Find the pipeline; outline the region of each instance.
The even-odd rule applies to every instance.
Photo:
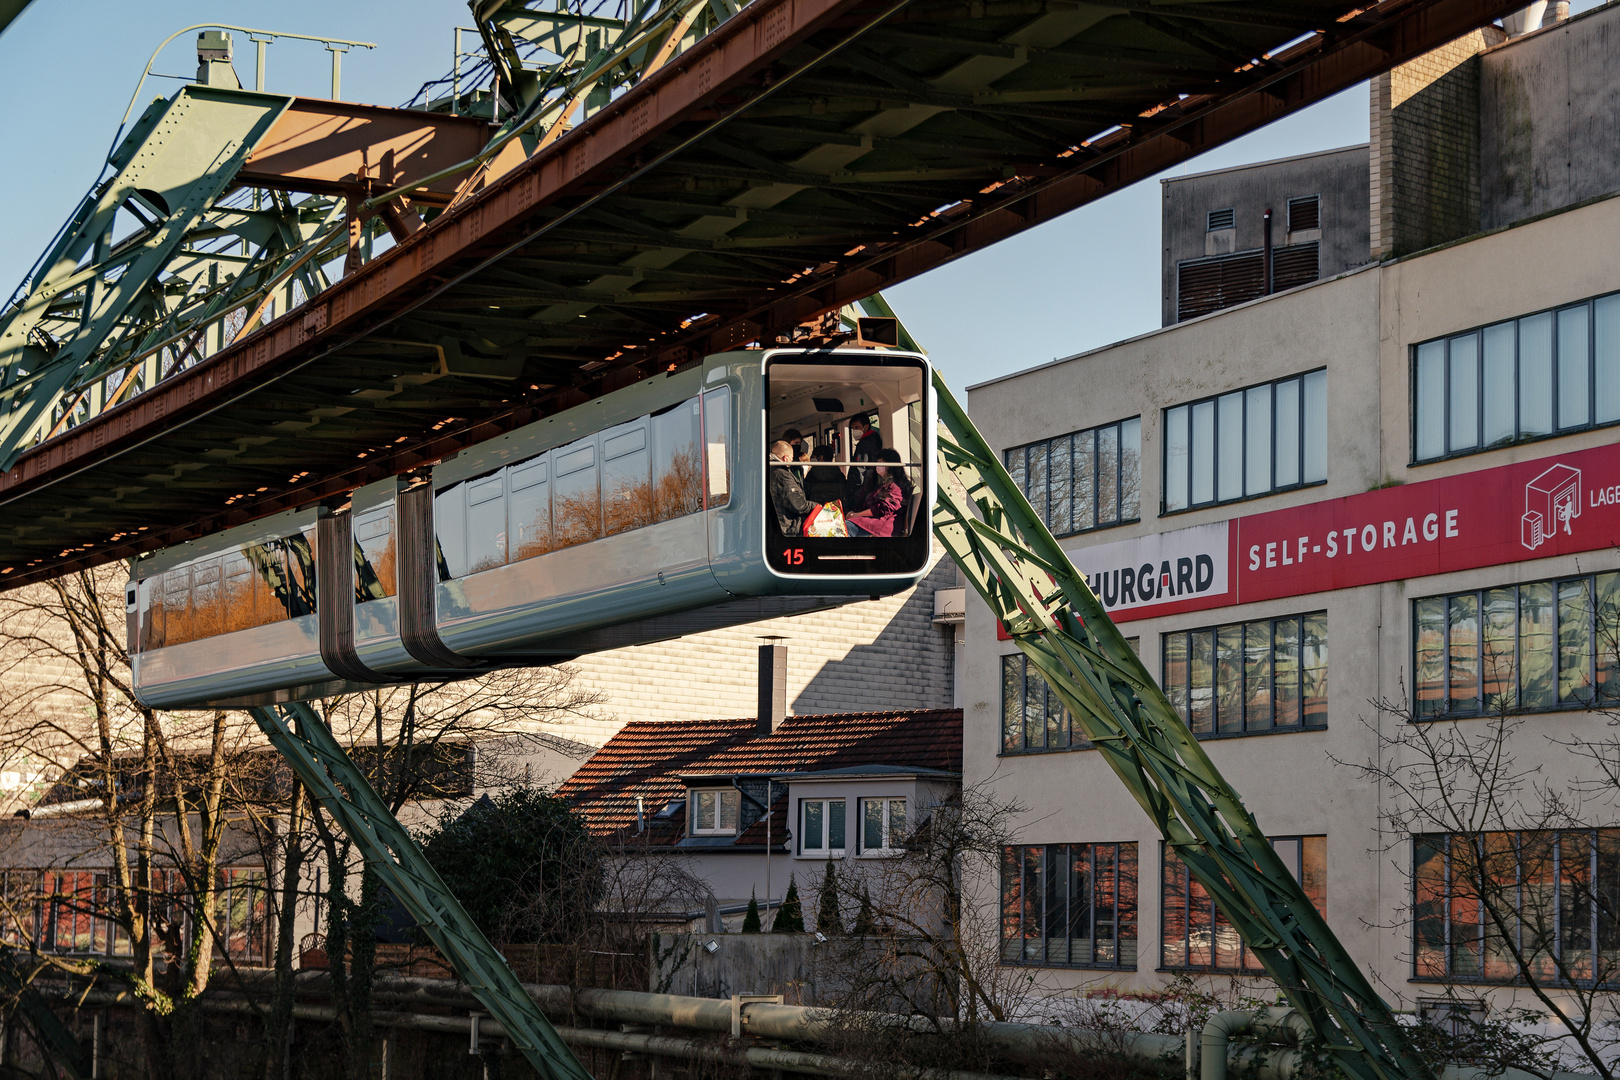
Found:
[[[1248,1080],[1298,1080],[1311,1032],[1303,1016],[1278,1005],[1253,1012],[1233,1011],[1213,1014],[1200,1032],[1190,1029],[1185,1038],[1143,1032],[1110,1034],[1035,1024],[985,1021],[975,1029],[989,1044],[1012,1059],[1038,1068],[1069,1055],[1119,1054],[1171,1074],[1184,1059],[1186,1080],[1227,1080],[1230,1071]],[[733,1032],[735,1006],[740,1029],[754,1038],[799,1043],[823,1043],[854,1026],[923,1033],[956,1030],[955,1022],[905,1015],[753,1002],[734,1006],[731,1000],[620,990],[580,989],[548,984],[524,984],[524,988],[554,1022],[586,1017],[615,1024],[648,1025],[724,1034]],[[666,1057],[698,1058],[813,1075],[847,1075],[864,1067],[859,1063],[829,1055],[756,1046],[726,1047],[674,1036],[559,1025],[559,1035],[577,1045]],[[467,988],[449,980],[380,974],[373,983],[373,998],[396,1005],[479,1010],[479,1004]],[[406,1012],[374,1013],[375,1024],[468,1035],[470,1018]],[[1534,1074],[1512,1069],[1489,1076],[1481,1069],[1452,1066],[1443,1071],[1442,1080],[1540,1080]],[[228,979],[244,992],[269,990],[276,976],[268,970],[239,969]],[[296,996],[329,996],[330,975],[312,971],[293,977]],[[257,1012],[252,1000],[215,991],[202,1000],[204,1007],[226,1011]],[[126,990],[94,990],[73,997],[87,1004],[136,1004]],[[1015,1080],[1011,1077],[934,1069],[919,1080]],[[336,1016],[332,1008],[300,1002],[293,1007],[295,1017],[328,1022]],[[496,1021],[482,1018],[478,1029],[498,1038],[505,1034]],[[1598,1080],[1586,1074],[1558,1072],[1551,1080]],[[1231,1043],[1237,1035],[1252,1035],[1256,1041]]]
[[[673,1036],[563,1026],[555,1028],[562,1039],[573,1045],[654,1056],[708,1061],[819,1076],[851,1076],[867,1068],[864,1062],[828,1055],[761,1047],[730,1047]],[[418,1030],[471,1036],[473,1025],[471,1017],[397,1012],[373,1012],[372,1023],[378,1027]],[[209,995],[198,1003],[212,1012],[259,1013],[259,1007],[244,997]],[[915,1073],[915,1080],[1020,1080],[1015,1077],[954,1070],[928,1069]],[[91,991],[79,998],[82,1005],[99,1006],[135,1003],[129,991]],[[294,1018],[329,1022],[337,1020],[336,1008],[300,1003],[293,1005]],[[506,1031],[495,1019],[480,1018],[478,1025],[479,1035],[504,1039]]]
[[[1237,1072],[1246,1080],[1296,1080],[1306,1060],[1303,1048],[1313,1035],[1307,1021],[1294,1010],[1280,1006],[1263,1008],[1254,1012],[1232,1011],[1213,1014],[1200,1032],[1188,1031],[1186,1041],[1186,1080],[1227,1080],[1229,1070]],[[1493,1074],[1477,1067],[1449,1066],[1441,1072],[1441,1080],[1542,1080],[1537,1074],[1511,1068]],[[1550,1080],[1600,1080],[1595,1075],[1554,1071]],[[1260,1041],[1231,1046],[1233,1035],[1252,1034]]]

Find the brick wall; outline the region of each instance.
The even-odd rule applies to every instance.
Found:
[[[1374,257],[1395,257],[1478,232],[1481,210],[1480,143],[1480,53],[1503,39],[1500,29],[1487,26],[1372,80],[1370,91],[1370,243]]]
[[[677,640],[595,654],[575,660],[576,686],[599,691],[604,699],[587,716],[564,721],[547,729],[562,737],[600,746],[628,720],[692,720],[754,716],[757,708],[758,647],[766,636],[781,637],[788,650],[788,709],[796,714],[952,707],[952,647],[949,629],[933,624],[933,590],[956,585],[955,564],[943,558],[919,586],[897,596],[858,602],[831,610],[713,631]]]

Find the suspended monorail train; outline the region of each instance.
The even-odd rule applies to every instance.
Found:
[[[309,506],[144,556],[134,563],[125,601],[135,694],[152,707],[242,706],[311,699],[403,682],[454,679],[498,668],[558,663],[579,655],[895,593],[915,585],[930,565],[936,419],[928,363],[921,355],[889,349],[733,351],[645,381],[466,449],[423,472],[357,489],[344,507]],[[768,466],[809,473],[810,465],[774,463],[766,452],[778,439],[796,435],[852,493],[872,486],[870,439],[857,450],[850,423],[858,419],[872,425],[906,494],[887,536],[784,535],[768,493]]]

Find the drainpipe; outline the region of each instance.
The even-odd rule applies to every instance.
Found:
[[[1263,288],[1262,295],[1270,295],[1274,291],[1273,256],[1273,210],[1269,208],[1264,211],[1263,220]]]

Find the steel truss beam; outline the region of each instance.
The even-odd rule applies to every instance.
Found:
[[[250,709],[261,730],[288,762],[305,786],[359,847],[367,863],[416,920],[419,926],[515,1043],[538,1074],[546,1080],[593,1080],[457,899],[311,706],[302,703]]]
[[[1088,586],[937,374],[933,377],[940,410],[938,493],[933,532],[1022,650],[1059,695],[1079,725],[1234,927],[1340,1067],[1357,1080],[1428,1080],[1432,1074],[1410,1051],[1387,1004],[1378,996],[1271,846],[1259,825],[1187,728]]]

